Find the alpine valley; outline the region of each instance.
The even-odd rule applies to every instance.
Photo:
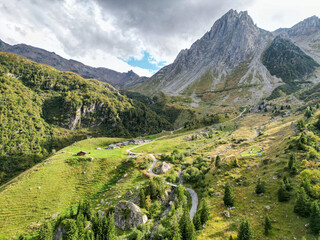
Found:
[[[23,44],[10,45],[0,40],[0,239],[26,239],[137,240],[180,240],[235,239],[242,240],[265,239],[318,239],[320,231],[320,19],[315,16],[306,19],[290,28],[282,28],[272,32],[259,28],[247,13],[230,10],[213,24],[210,30],[187,49],[181,50],[174,62],[164,67],[149,78],[139,76],[133,72],[121,73],[105,68],[94,68],[73,60],[68,60],[48,51]]]

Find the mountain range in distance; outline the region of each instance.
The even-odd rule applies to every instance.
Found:
[[[290,93],[306,85],[319,82],[320,74],[318,68],[320,61],[320,19],[315,16],[306,19],[290,28],[281,28],[273,32],[258,28],[247,12],[238,12],[234,10],[230,10],[213,24],[212,28],[198,40],[188,49],[181,50],[174,62],[162,68],[150,78],[140,77],[132,71],[121,73],[105,68],[94,68],[73,60],[68,60],[48,51],[23,44],[10,45],[0,41],[0,51],[19,54],[36,62],[53,66],[59,70],[75,72],[85,78],[93,78],[110,84],[119,89],[128,89],[147,95],[154,95],[160,92],[173,96],[182,96],[196,106],[201,103],[219,106],[234,106],[251,105],[264,98],[278,96],[283,93]],[[272,53],[267,60],[265,53]]]
[[[135,73],[131,70],[126,73],[122,73],[106,68],[101,67],[95,68],[74,60],[69,60],[62,57],[52,52],[47,51],[43,49],[23,44],[10,45],[0,40],[0,51],[14,53],[25,57],[35,62],[49,65],[61,71],[70,71],[78,74],[84,78],[91,79],[96,79],[100,81],[108,83],[119,89],[127,88],[131,87],[136,84],[140,83],[146,80],[146,77],[141,77]]]

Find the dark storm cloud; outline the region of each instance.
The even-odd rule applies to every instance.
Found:
[[[7,13],[6,16],[19,26],[14,26],[20,33],[29,32],[46,31],[55,36],[67,54],[75,57],[84,55],[88,52],[99,50],[118,57],[125,58],[139,55],[143,50],[147,50],[159,60],[171,58],[176,55],[181,48],[188,46],[195,40],[203,35],[212,25],[215,20],[231,8],[238,8],[250,3],[251,0],[129,0],[76,0],[72,1],[60,0],[10,0],[0,6],[0,15]],[[108,23],[107,27],[103,26],[103,21],[98,22],[98,17]]]

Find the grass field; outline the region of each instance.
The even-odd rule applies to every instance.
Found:
[[[58,152],[43,163],[37,165],[25,173],[16,178],[11,184],[1,189],[0,196],[0,239],[10,238],[26,231],[32,231],[32,228],[28,228],[32,223],[36,224],[53,215],[61,212],[73,204],[77,203],[80,199],[92,199],[99,202],[102,197],[109,201],[116,201],[118,196],[133,188],[142,182],[144,178],[143,174],[136,169],[132,168],[127,170],[128,176],[122,181],[117,184],[117,179],[121,178],[123,173],[115,170],[114,167],[123,164],[121,160],[126,158],[126,148],[111,150],[103,149],[110,143],[118,142],[123,139],[101,138],[96,139],[90,139],[78,142]],[[88,152],[88,157],[80,157],[74,156],[79,150],[84,150]],[[92,162],[88,160],[90,156],[94,159]],[[97,147],[101,147],[101,150],[96,150]]]

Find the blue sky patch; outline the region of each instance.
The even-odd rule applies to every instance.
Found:
[[[146,51],[144,51],[144,55],[142,59],[139,60],[133,57],[130,57],[127,61],[123,59],[120,60],[122,60],[129,64],[130,66],[134,67],[138,67],[149,70],[151,72],[155,72],[165,65],[165,61],[158,62]]]

